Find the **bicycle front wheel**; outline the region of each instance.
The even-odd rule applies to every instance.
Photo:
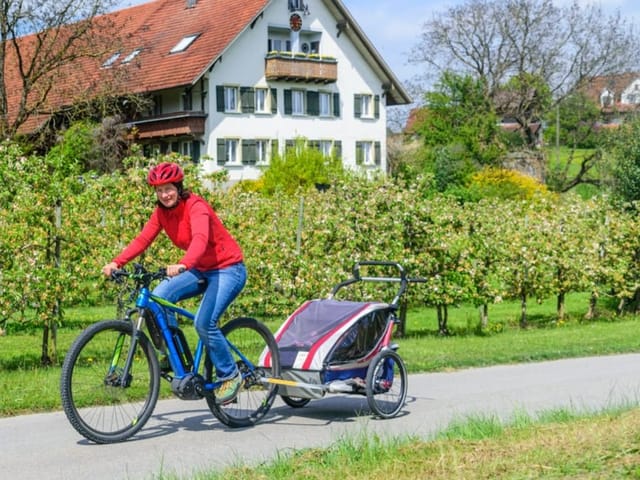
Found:
[[[109,320],[97,323],[87,328],[73,343],[64,360],[61,377],[61,396],[63,409],[72,426],[84,437],[97,443],[112,443],[126,440],[142,428],[149,418],[157,402],[159,391],[159,372],[158,361],[153,348],[147,337],[141,331],[135,346],[132,363],[127,375],[122,371],[132,346],[133,326],[129,321]]]
[[[235,400],[227,404],[221,405],[217,403],[213,394],[207,395],[206,400],[211,411],[223,424],[234,428],[251,426],[265,416],[276,398],[278,386],[264,381],[269,377],[279,377],[280,373],[279,353],[275,339],[271,331],[263,324],[254,319],[241,317],[235,319],[224,325],[221,329],[228,341],[237,348],[240,354],[232,350],[232,354],[243,377],[242,384]],[[212,375],[211,363],[206,361],[205,376],[210,383]],[[270,356],[270,367],[260,364],[266,355]]]

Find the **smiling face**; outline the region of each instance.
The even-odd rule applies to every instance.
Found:
[[[178,189],[172,182],[167,184],[159,185],[155,187],[155,191],[157,196],[158,201],[166,208],[170,208],[174,207],[177,203],[179,198],[178,195]]]

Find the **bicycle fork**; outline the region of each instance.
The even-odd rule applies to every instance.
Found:
[[[130,373],[139,337],[139,332],[144,320],[141,314],[137,321],[133,326],[133,331],[131,337],[131,341],[125,362],[122,371],[118,371],[118,363],[122,355],[122,350],[124,346],[125,339],[128,335],[121,333],[116,341],[108,373],[105,378],[105,385],[109,386],[126,388],[131,385],[132,377]]]

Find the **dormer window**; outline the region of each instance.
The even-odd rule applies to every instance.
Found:
[[[142,49],[140,48],[138,48],[134,50],[122,60],[122,63],[125,64],[130,62],[140,53]]]
[[[199,35],[200,34],[195,34],[187,36],[186,36],[179,41],[170,51],[170,53],[176,53],[184,51],[188,48]]]
[[[121,54],[120,52],[116,52],[108,59],[102,64],[102,67],[105,68],[111,67],[117,60],[120,56]]]

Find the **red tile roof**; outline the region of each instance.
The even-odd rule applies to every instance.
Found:
[[[94,18],[94,22],[113,22],[113,30],[118,32],[117,38],[112,40],[113,49],[100,58],[83,57],[56,71],[56,80],[45,107],[41,110],[44,116],[63,106],[68,106],[84,96],[92,96],[102,91],[142,93],[189,85],[195,82],[229,45],[260,13],[270,0],[199,0],[192,2],[194,7],[187,7],[187,0],[156,0]],[[6,65],[7,86],[10,118],[14,118],[22,89],[19,78],[14,69],[17,64],[14,50],[9,50]],[[184,51],[173,54],[169,52],[184,36],[198,34],[196,40]],[[21,48],[30,47],[37,40],[35,34],[19,38]],[[102,68],[103,63],[118,50],[122,53],[110,68]],[[137,48],[143,49],[129,64],[123,65],[120,61]],[[33,118],[29,123],[31,127],[35,126],[39,119]]]

